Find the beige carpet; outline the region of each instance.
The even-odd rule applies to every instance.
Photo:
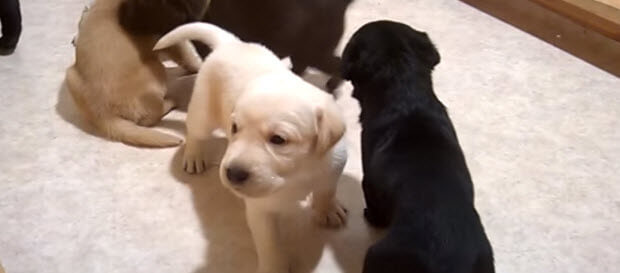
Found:
[[[449,108],[474,178],[477,206],[495,251],[497,272],[594,273],[617,272],[620,260],[620,80],[537,39],[457,1],[449,0],[358,0],[349,11],[346,39],[362,24],[371,20],[386,18],[403,21],[428,32],[439,48],[443,60],[435,72],[436,92]],[[70,100],[61,87],[65,68],[72,62],[73,54],[70,42],[85,0],[22,0],[25,31],[15,55],[0,58],[0,102],[2,110],[0,129],[0,260],[7,273],[119,272],[251,273],[255,266],[255,255],[242,212],[242,203],[221,187],[214,172],[201,177],[189,177],[178,170],[178,151],[174,149],[153,150],[135,148],[97,138],[76,127],[79,122]],[[315,268],[314,272],[359,273],[364,253],[375,232],[366,227],[361,215],[363,201],[359,185],[360,171],[356,102],[349,97],[350,85],[344,85],[340,101],[349,121],[350,159],[338,193],[351,212],[349,227],[335,233],[317,230],[300,216],[290,230],[291,247],[299,258],[296,263],[301,270]],[[174,112],[162,125],[180,133],[183,131],[183,112]]]

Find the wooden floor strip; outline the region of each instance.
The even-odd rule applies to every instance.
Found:
[[[478,9],[529,33],[561,49],[610,73],[620,77],[620,42],[601,32],[593,29],[561,13],[539,4],[540,0],[460,0]],[[608,34],[618,33],[610,30]]]

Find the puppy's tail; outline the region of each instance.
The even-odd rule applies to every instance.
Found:
[[[140,126],[128,120],[123,119],[119,117],[113,116],[106,119],[103,119],[98,122],[97,127],[111,139],[135,146],[148,147],[171,147],[180,145],[182,141],[180,138],[154,129]]]
[[[209,46],[213,50],[224,44],[241,41],[235,35],[215,25],[207,23],[195,22],[197,23],[191,23],[180,26],[174,29],[162,37],[155,45],[154,50],[157,50],[169,47],[185,40],[197,40]]]

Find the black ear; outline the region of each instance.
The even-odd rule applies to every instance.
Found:
[[[349,42],[346,46],[343,52],[341,60],[341,65],[340,69],[341,77],[346,80],[351,80],[355,73],[357,62],[359,59],[358,53],[354,46],[352,42]]]
[[[341,74],[343,79],[350,80],[356,80],[360,79],[369,73],[368,70],[369,65],[368,62],[370,57],[369,54],[356,43],[354,41],[350,41],[345,48],[343,52],[341,66]]]
[[[418,57],[424,64],[428,65],[431,69],[435,67],[440,61],[440,56],[437,50],[430,39],[426,33],[420,32],[410,39],[410,45],[413,49]]]

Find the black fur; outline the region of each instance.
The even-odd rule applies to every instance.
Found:
[[[328,91],[333,91],[340,83],[339,71],[340,63],[340,58],[334,55],[334,51],[340,40],[344,30],[344,22],[346,9],[353,0],[271,0],[267,1],[245,0],[213,0],[205,16],[205,21],[218,25],[234,33],[245,41],[261,43],[282,58],[290,56],[293,64],[293,71],[298,74],[303,73],[307,67],[313,67],[333,76],[327,87]]]
[[[443,105],[434,94],[430,73],[441,58],[426,34],[415,30],[404,24],[388,21],[377,21],[365,25],[356,32],[347,45],[343,54],[342,76],[351,81],[354,87],[353,96],[360,101],[361,108],[360,121],[362,125],[362,155],[364,175],[362,183],[367,205],[365,215],[369,223],[378,227],[389,227],[387,235],[369,249],[365,259],[364,273],[490,273],[494,272],[492,249],[475,208],[472,181],[452,123]]]
[[[1,31],[2,35],[0,37],[0,55],[8,55],[12,54],[16,47],[20,37],[22,29],[22,20],[19,1],[17,0],[0,0],[0,19]]]
[[[121,5],[119,9],[119,20],[124,29],[130,33],[136,35],[156,35],[160,36],[180,25],[191,22],[200,21],[205,14],[209,0],[125,0]]]
[[[130,33],[137,35],[161,35],[182,24],[199,20],[215,24],[233,33],[243,40],[263,44],[281,58],[290,56],[293,64],[293,72],[301,74],[309,67],[313,67],[333,76],[327,85],[327,90],[331,92],[341,83],[339,74],[340,58],[333,54],[343,33],[346,8],[354,0],[211,0],[207,7],[208,0],[126,0],[120,7],[119,18],[121,25]],[[199,43],[194,44],[203,57],[208,54],[209,48]]]

